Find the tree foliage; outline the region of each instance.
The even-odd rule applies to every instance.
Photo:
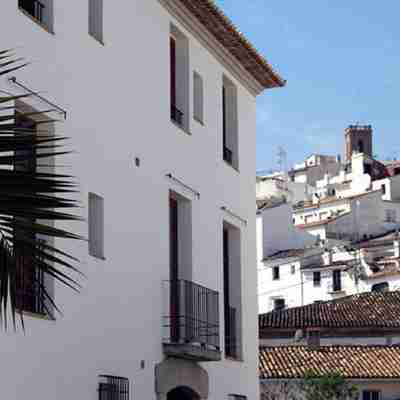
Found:
[[[64,148],[65,137],[55,135],[48,127],[58,122],[47,117],[54,110],[48,110],[41,112],[25,112],[17,109],[17,104],[31,95],[15,95],[0,93],[0,270],[0,315],[5,329],[10,315],[16,328],[16,314],[20,314],[23,326],[22,310],[19,301],[22,271],[34,279],[32,283],[37,288],[46,309],[46,314],[52,316],[54,310],[60,311],[42,280],[34,277],[43,274],[76,291],[80,288],[76,278],[79,271],[76,267],[78,261],[74,256],[60,249],[61,239],[70,239],[81,240],[82,237],[72,232],[56,227],[59,222],[76,221],[81,219],[67,210],[78,206],[77,202],[68,196],[76,191],[76,183],[72,176],[55,173],[56,165],[53,160],[68,153]],[[0,51],[0,77],[27,66],[22,60],[16,58],[10,50]],[[17,121],[17,112],[20,119],[30,119],[35,121],[35,128],[22,125]],[[40,168],[40,163],[48,164],[53,163],[51,170]],[[26,165],[34,165],[34,168],[27,168]],[[22,263],[21,258],[30,261]]]
[[[312,371],[308,371],[302,384],[302,389],[305,395],[305,400],[357,400],[359,395],[357,387],[348,382],[338,373],[334,372],[321,376]]]

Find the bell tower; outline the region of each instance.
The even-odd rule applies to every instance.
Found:
[[[372,158],[372,135],[373,131],[371,125],[350,125],[345,131],[345,151],[346,161],[350,161],[352,156],[353,152],[359,153],[363,153],[367,155]]]

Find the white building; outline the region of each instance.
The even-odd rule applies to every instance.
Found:
[[[72,137],[71,146],[78,151],[59,170],[79,177],[83,217],[90,216],[89,225],[83,224],[77,230],[85,236],[90,233],[90,256],[86,243],[60,245],[81,259],[81,270],[88,277],[79,296],[56,284],[53,291],[55,300],[65,313],[53,319],[38,313],[25,315],[26,332],[3,332],[0,348],[2,369],[8,377],[2,381],[2,397],[12,400],[31,398],[67,400],[99,398],[98,390],[113,390],[119,385],[130,388],[131,399],[199,399],[258,398],[258,364],[256,274],[254,196],[256,97],[263,89],[283,86],[284,82],[213,4],[207,0],[156,0],[67,2],[54,0],[7,0],[2,3],[0,28],[1,48],[14,48],[32,64],[26,69],[16,72],[16,82],[1,78],[0,89],[17,94],[27,93],[27,88],[42,95],[22,99],[15,104],[19,110],[47,110],[56,106],[64,122],[53,127],[56,132]],[[201,295],[208,313],[195,300]]]
[[[332,239],[358,240],[383,234],[387,232],[400,227],[400,202],[396,201],[383,200],[381,190],[369,191],[362,194],[344,198],[331,198],[322,200],[317,203],[310,203],[293,209],[293,221],[296,227],[316,236],[323,240]]]
[[[397,233],[392,233],[362,242],[323,248],[316,246],[280,251],[265,258],[258,266],[258,273],[259,313],[265,313],[274,310],[301,306],[322,301],[328,301],[359,293],[375,291],[392,291],[400,289],[400,245]]]

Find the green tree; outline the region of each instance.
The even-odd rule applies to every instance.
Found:
[[[338,373],[334,372],[321,376],[312,371],[308,371],[304,378],[302,385],[302,389],[305,395],[305,400],[357,400],[359,393],[357,387],[348,382]]]
[[[0,270],[0,314],[3,325],[7,329],[7,321],[11,316],[15,329],[16,325],[16,314],[20,314],[23,327],[22,308],[20,299],[21,275],[29,276],[41,297],[47,314],[51,315],[53,310],[60,311],[40,279],[35,277],[45,274],[52,277],[60,283],[76,291],[80,290],[77,280],[79,271],[76,267],[78,259],[59,248],[60,239],[69,239],[82,240],[81,236],[55,226],[60,222],[81,220],[77,215],[72,214],[67,210],[78,206],[77,202],[67,197],[76,191],[76,184],[71,176],[54,173],[54,168],[45,172],[36,166],[39,162],[48,163],[57,157],[69,153],[63,147],[66,138],[55,135],[45,128],[57,122],[46,117],[51,110],[44,112],[22,112],[15,105],[30,95],[13,96],[0,91]],[[22,60],[15,57],[11,50],[0,51],[0,77],[27,66]],[[20,121],[35,121],[34,127]],[[57,239],[54,246],[52,238]]]

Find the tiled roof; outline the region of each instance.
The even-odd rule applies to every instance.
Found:
[[[400,328],[400,291],[392,291],[394,292],[372,293],[365,293],[349,296],[336,300],[310,304],[305,306],[291,308],[283,310],[270,312],[259,316],[259,329],[269,333],[274,329],[290,329],[294,330],[312,327],[329,328]]]
[[[282,250],[272,254],[264,259],[263,261],[270,261],[274,260],[279,259],[294,257],[298,257],[304,254],[307,250],[306,248],[303,248],[299,249],[292,249]]]
[[[259,366],[261,379],[273,378],[280,379],[302,378],[308,370],[313,370],[316,374],[321,376],[327,373],[337,372],[347,379],[400,379],[400,347],[394,346],[325,346],[315,349],[304,346],[283,346],[281,347],[262,347],[260,350],[260,364]]]
[[[216,39],[223,47],[229,51],[234,58],[265,88],[281,87],[285,85],[286,81],[281,78],[273,69],[267,61],[254,47],[215,4],[212,0],[179,0],[197,19]]]
[[[334,261],[328,264],[324,264],[322,260],[321,261],[320,263],[314,263],[307,265],[302,266],[301,269],[302,270],[309,270],[322,269],[326,269],[334,267],[342,267],[346,268],[348,267],[347,263],[351,260],[347,261],[343,260],[339,261]]]

